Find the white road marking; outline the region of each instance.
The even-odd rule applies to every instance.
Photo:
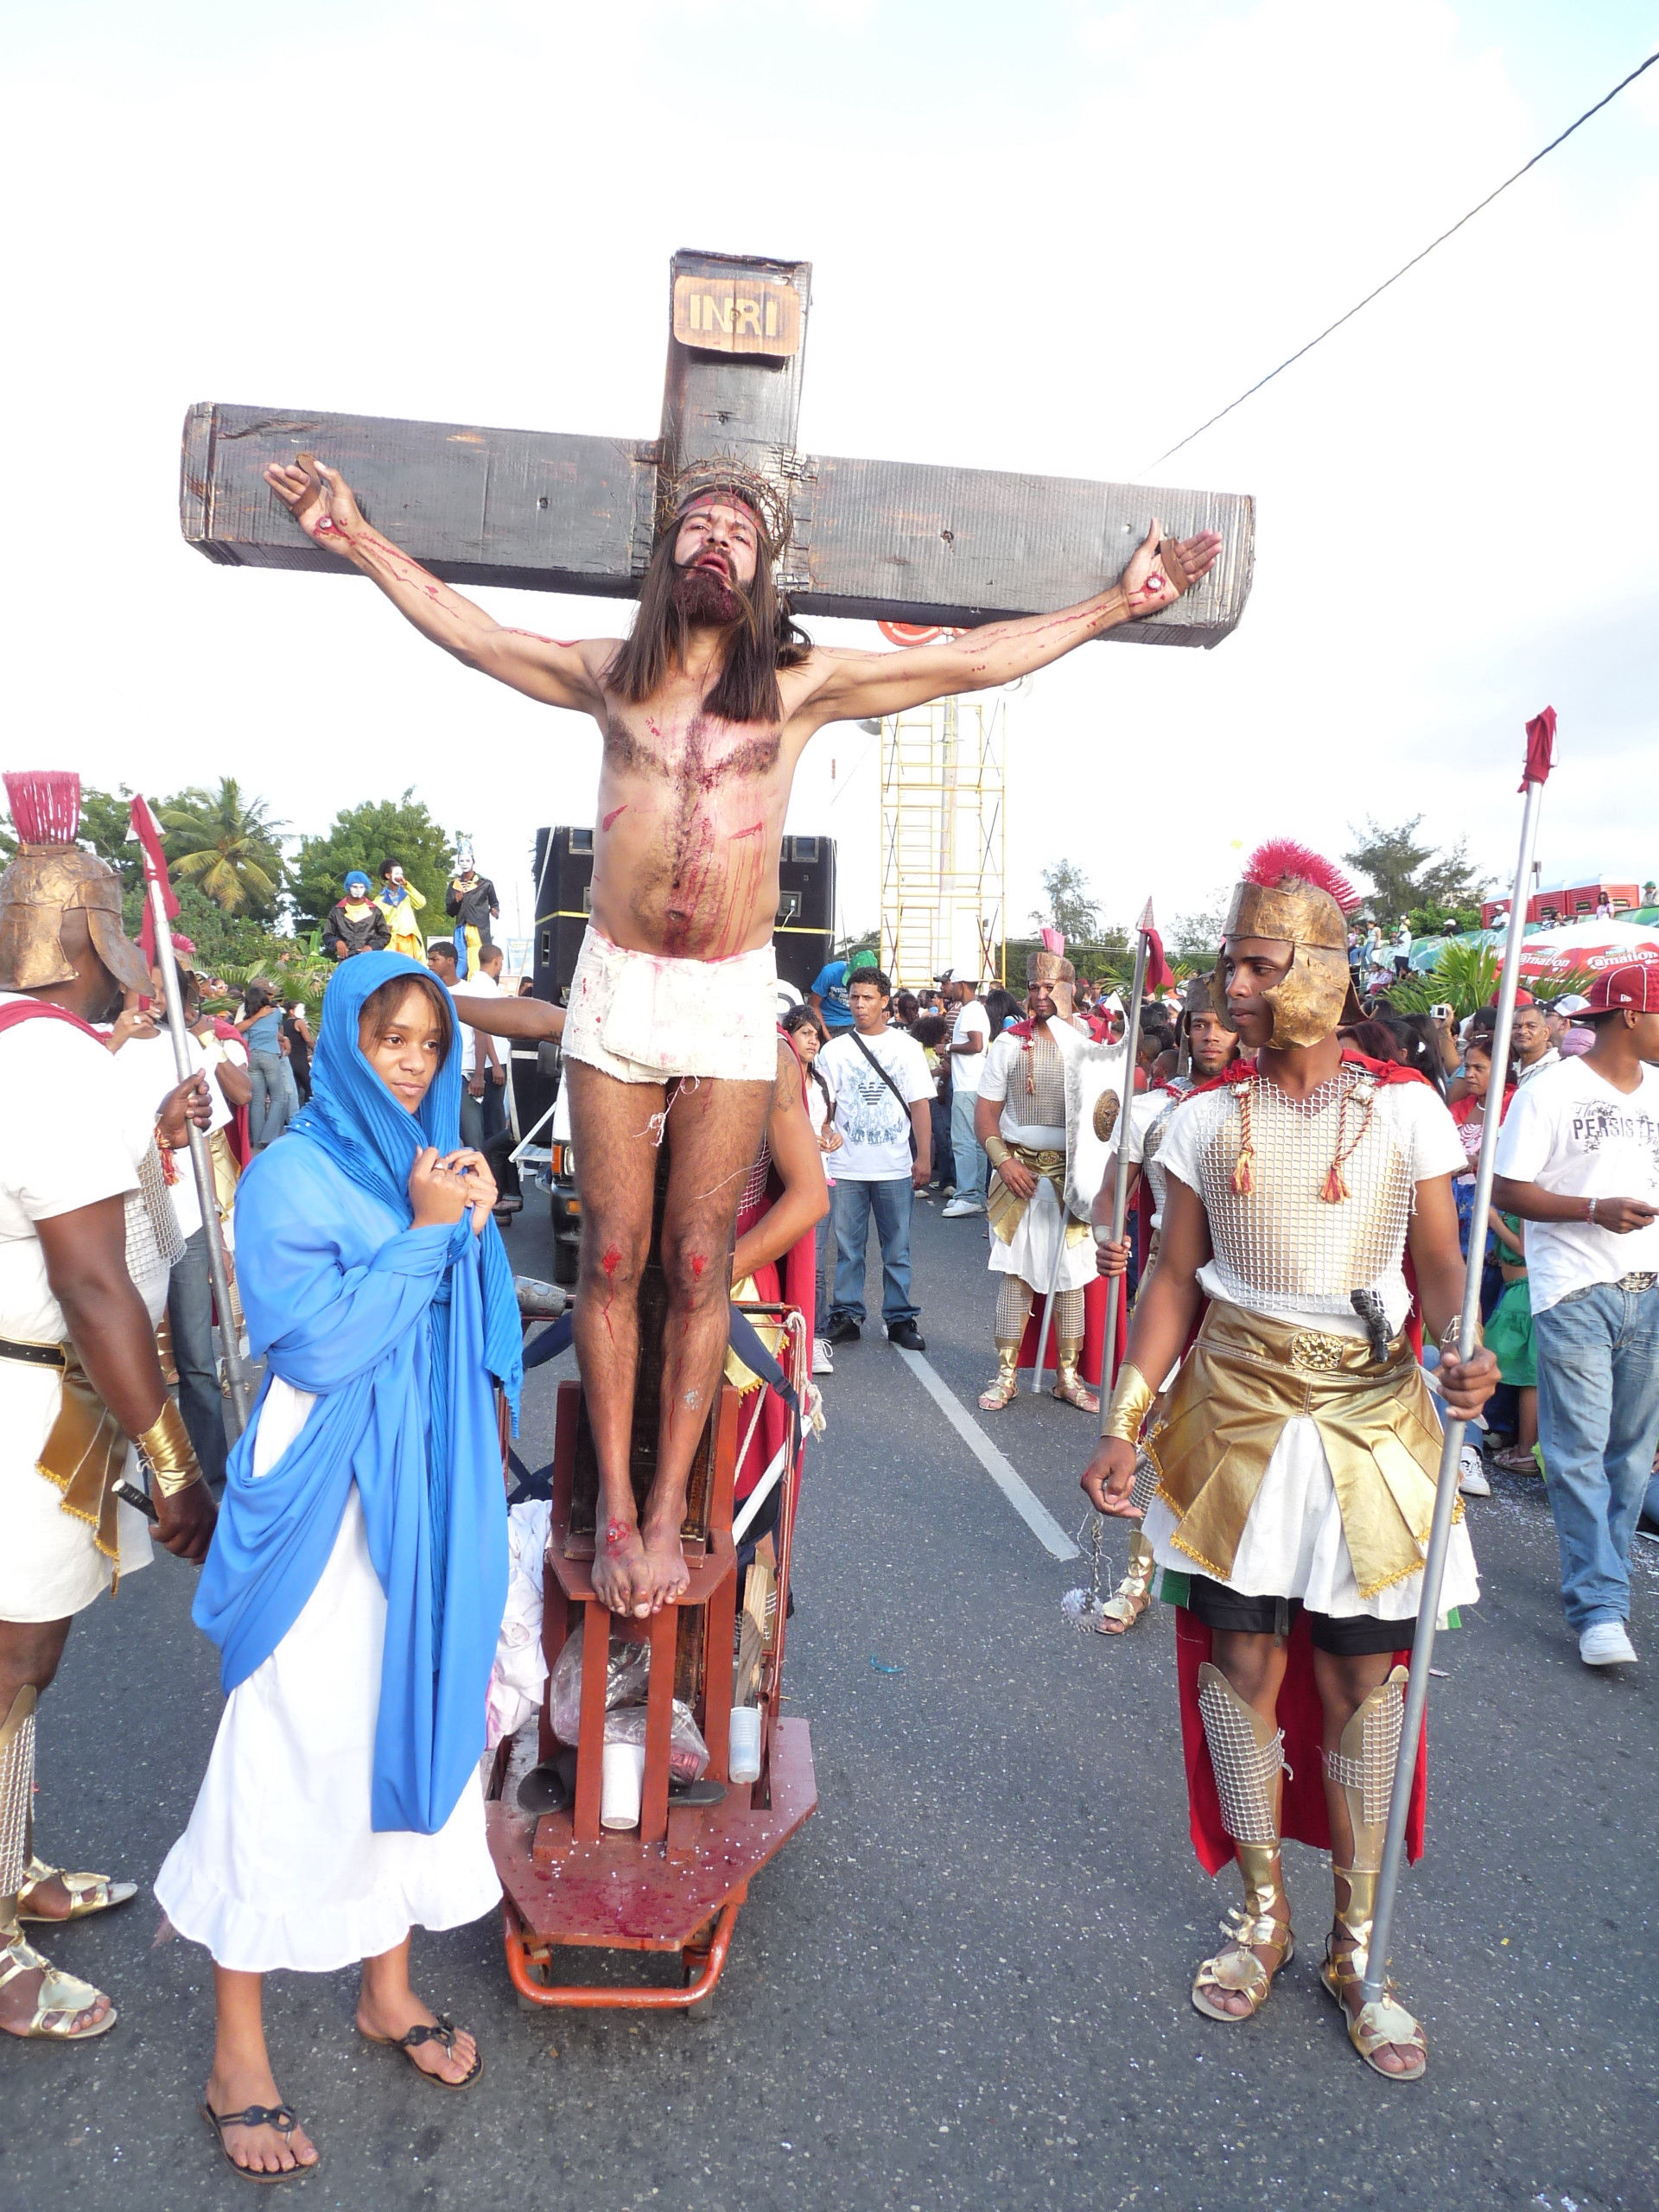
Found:
[[[924,1355],[893,1347],[944,1413],[1019,1516],[1052,1556],[1063,1560],[1081,1556],[1077,1547],[1031,1490],[1010,1462],[975,1423]]]

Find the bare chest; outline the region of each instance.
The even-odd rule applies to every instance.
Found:
[[[658,786],[682,798],[712,798],[723,790],[767,782],[779,775],[782,760],[781,732],[775,724],[734,723],[706,713],[699,703],[670,702],[634,706],[612,702],[604,740],[606,768],[613,773]]]

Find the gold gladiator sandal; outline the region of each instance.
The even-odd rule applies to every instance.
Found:
[[[1325,1777],[1344,1790],[1354,1839],[1352,1866],[1332,1865],[1336,1915],[1319,1973],[1323,1986],[1344,2011],[1350,2040],[1366,2064],[1390,2082],[1419,2082],[1427,2071],[1427,2042],[1421,2024],[1395,1999],[1393,1981],[1384,1980],[1384,1996],[1350,2011],[1348,1996],[1362,1985],[1369,1970],[1371,1933],[1389,1802],[1402,1734],[1406,1668],[1400,1666],[1368,1694],[1344,1730],[1338,1751],[1324,1752]],[[1374,2053],[1387,2044],[1414,2055],[1417,2063],[1396,2072],[1377,2065]]]
[[[1083,1381],[1078,1372],[1078,1362],[1082,1347],[1080,1340],[1057,1340],[1057,1379],[1052,1394],[1054,1397],[1086,1413],[1098,1414],[1099,1398]]]
[[[137,1895],[137,1884],[92,1872],[67,1871],[49,1866],[33,1856],[29,1857],[17,1904],[18,1921],[47,1925],[65,1924],[122,1905]],[[70,1910],[65,1915],[51,1915],[30,1909],[35,1891],[54,1879],[61,1883],[70,1897]]]
[[[1284,1763],[1282,1734],[1240,1697],[1220,1670],[1206,1662],[1199,1669],[1198,1698],[1226,1831],[1235,1842],[1245,1891],[1243,1907],[1230,1909],[1222,1931],[1231,1939],[1222,1951],[1202,1963],[1192,1988],[1192,2004],[1206,2018],[1231,2024],[1253,2018],[1268,1999],[1274,1974],[1294,1957],[1294,1942],[1283,1885],[1280,1819]],[[1236,2012],[1216,2004],[1212,1991],[1243,1995],[1247,2010]],[[1255,1954],[1264,1947],[1278,1953],[1271,1967]]]
[[[0,1993],[25,1975],[38,1972],[40,1979],[31,2017],[24,2023],[9,2025],[5,2031],[23,2039],[89,2040],[116,2024],[113,2006],[92,2024],[76,2030],[74,2021],[108,2000],[92,1986],[58,1970],[24,1940],[18,1922],[17,1898],[24,1888],[33,1780],[35,1688],[28,1685],[19,1691],[0,1727]]]
[[[1018,1395],[1019,1340],[1006,1344],[999,1340],[996,1344],[998,1370],[995,1377],[981,1393],[978,1401],[981,1408],[987,1411],[999,1411],[1006,1408]]]
[[[1138,1527],[1130,1535],[1128,1568],[1110,1597],[1102,1604],[1096,1632],[1111,1635],[1125,1635],[1153,1605],[1152,1584],[1156,1567],[1152,1547]]]

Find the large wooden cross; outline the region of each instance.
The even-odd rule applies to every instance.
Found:
[[[219,563],[354,573],[301,534],[262,476],[267,463],[308,448],[343,471],[368,519],[440,577],[461,585],[500,585],[582,595],[635,597],[652,548],[660,487],[690,462],[738,456],[788,493],[794,531],[777,579],[798,613],[967,626],[1077,603],[1115,580],[1154,515],[1176,537],[1217,530],[1224,549],[1204,585],[1158,616],[1109,631],[1115,640],[1213,646],[1239,622],[1253,573],[1253,501],[1241,496],[803,454],[795,445],[811,276],[810,264],[681,251],[671,260],[671,322],[660,435],[652,442],[204,403],[189,410],[183,433],[181,512],[185,539]]]

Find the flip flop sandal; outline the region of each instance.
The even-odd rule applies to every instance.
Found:
[[[72,1872],[49,1866],[31,1856],[18,1897],[16,1910],[19,1921],[51,1925],[61,1925],[122,1905],[137,1894],[137,1885],[90,1872]],[[56,1916],[29,1910],[28,1902],[31,1893],[54,1878],[60,1881],[71,1897],[71,1910],[67,1915]]]
[[[435,2024],[417,2024],[401,2038],[382,2037],[362,2031],[367,2042],[401,2050],[419,2075],[439,2088],[459,2091],[470,2086],[480,2076],[484,2065],[481,2048],[476,2048],[474,2063],[467,2074],[454,2082],[419,2065],[413,2054],[417,2046],[434,2040],[452,2051],[458,2033],[450,2018],[439,2014]]]
[[[114,2005],[96,2023],[76,2031],[71,2024],[79,2014],[92,2010],[105,1994],[92,1985],[60,1971],[19,1936],[0,1951],[0,1991],[28,1972],[38,1970],[41,1974],[34,2013],[27,2027],[4,2030],[20,2039],[42,2039],[69,2043],[93,2039],[114,2026],[118,2017]]]
[[[273,2171],[252,2169],[239,2163],[224,2140],[224,2130],[233,2126],[253,2127],[267,2125],[276,2130],[291,2147],[291,2134],[299,2123],[294,2109],[284,2103],[269,2107],[251,2106],[238,2113],[216,2114],[204,2101],[197,2105],[198,2113],[213,2131],[221,2155],[238,2176],[256,2184],[273,2184],[292,2181],[315,2172],[321,2158],[307,2164],[297,2162],[291,2167]]]

